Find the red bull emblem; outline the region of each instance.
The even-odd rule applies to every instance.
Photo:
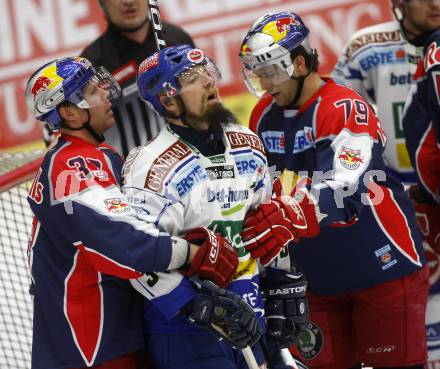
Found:
[[[104,200],[104,201],[106,208],[106,210],[110,213],[114,213],[118,214],[128,212],[130,209],[128,205],[123,199],[119,198],[112,198]]]
[[[246,44],[244,44],[242,45],[241,54],[244,55],[248,53],[251,53],[252,51],[250,47]]]
[[[381,259],[382,263],[386,264],[390,262],[392,258],[391,254],[389,253],[384,253],[384,254],[380,256],[380,261]]]
[[[194,49],[190,51],[189,51],[187,55],[188,60],[194,63],[199,63],[203,61],[204,57],[204,52],[200,49]]]
[[[36,96],[40,91],[44,91],[51,83],[52,82],[48,77],[44,76],[41,76],[37,78],[31,90],[31,92],[33,96],[34,102],[36,98]]]
[[[341,151],[337,157],[340,161],[341,165],[345,168],[350,170],[354,170],[360,167],[360,164],[364,162],[361,156],[361,151],[359,150],[351,149],[346,147],[342,147]]]
[[[290,16],[291,17],[281,18],[276,21],[276,27],[279,33],[287,32],[289,31],[291,26],[300,25],[300,22],[295,19],[294,17]]]

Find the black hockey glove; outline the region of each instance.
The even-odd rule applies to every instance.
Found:
[[[201,283],[200,293],[184,308],[183,312],[187,317],[190,323],[207,330],[211,335],[220,340],[224,339],[234,347],[243,348],[247,346],[253,346],[260,338],[262,334],[258,319],[250,306],[238,295],[232,292],[220,288],[210,281],[206,280]]]
[[[302,273],[294,272],[288,272],[274,269],[270,269],[262,276],[260,286],[265,298],[265,310],[267,322],[267,338],[273,340],[278,347],[283,348],[289,347],[297,341],[302,332],[306,330],[306,326],[308,321],[308,314],[309,310],[306,298],[306,294],[307,282]]]

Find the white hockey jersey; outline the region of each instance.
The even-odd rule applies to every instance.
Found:
[[[415,181],[405,142],[402,124],[402,113],[412,78],[422,54],[423,48],[418,48],[408,42],[404,37],[397,21],[393,21],[362,29],[355,33],[344,49],[333,72],[333,79],[338,83],[344,84],[356,90],[377,107],[377,113],[387,136],[387,143],[384,154],[387,166],[395,172],[402,181]]]
[[[260,267],[243,246],[240,234],[244,217],[249,210],[271,196],[272,187],[263,146],[259,138],[253,132],[242,126],[229,124],[224,126],[224,135],[223,142],[226,149],[224,154],[207,157],[203,155],[193,146],[178,136],[170,126],[166,126],[156,138],[146,145],[131,151],[124,167],[124,190],[129,202],[141,218],[154,223],[162,230],[166,230],[174,235],[184,235],[189,231],[197,227],[208,227],[231,240],[239,255],[239,265],[232,281],[227,288],[242,296],[261,318],[264,313],[262,299],[258,288]],[[181,307],[192,299],[197,292],[188,279],[178,272],[158,273],[151,277],[133,281],[133,286],[147,297],[146,316],[149,310],[148,303],[153,304],[157,313],[152,314],[152,319],[145,318],[151,324],[165,326]],[[157,310],[169,320],[159,324]],[[280,258],[289,266],[288,256]]]

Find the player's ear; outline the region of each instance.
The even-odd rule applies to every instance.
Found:
[[[77,106],[71,103],[67,102],[64,102],[58,106],[58,111],[62,119],[67,123],[76,121],[80,117],[81,111],[81,109],[77,107]],[[71,126],[71,124],[68,125]]]
[[[306,63],[304,56],[300,55],[299,55],[295,57],[293,61],[294,69],[297,73],[299,76],[307,74],[308,71]]]

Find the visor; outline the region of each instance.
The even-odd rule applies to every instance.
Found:
[[[200,90],[209,83],[214,85],[221,80],[221,74],[215,63],[208,58],[205,57],[206,63],[202,64],[197,64],[181,72],[177,77],[179,88],[178,90],[170,84],[168,84],[162,89],[160,94],[164,94],[170,97],[174,97],[183,93],[187,92]]]
[[[106,104],[108,100],[114,99],[119,97],[121,93],[121,88],[118,83],[108,71],[104,67],[96,68],[94,76],[80,89],[69,96],[67,100],[73,103],[83,109],[87,109],[99,106],[99,105]]]
[[[242,71],[243,73],[243,78],[246,85],[248,89],[254,96],[258,97],[262,97],[272,86],[280,84],[290,79],[290,77],[285,69],[280,68],[277,64],[272,64],[251,70],[244,67]]]

